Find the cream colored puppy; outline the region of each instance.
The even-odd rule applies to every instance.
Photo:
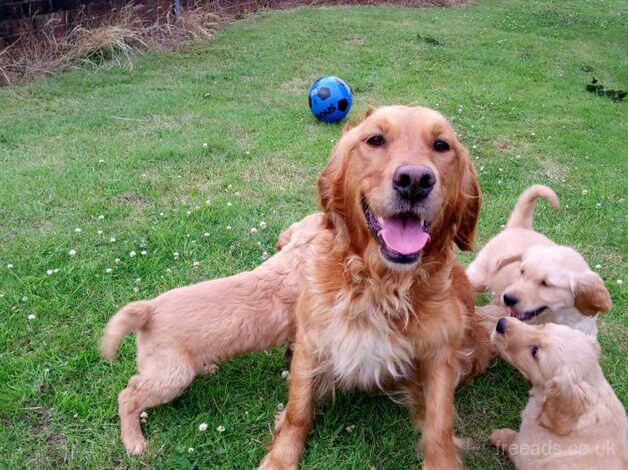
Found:
[[[624,408],[606,379],[598,363],[600,351],[599,345],[595,339],[569,327],[548,323],[541,325],[528,325],[514,318],[504,317],[499,320],[492,338],[500,355],[519,370],[532,385],[529,401],[522,414],[522,422],[519,432],[509,429],[500,429],[493,432],[489,439],[496,446],[508,454],[518,470],[625,470],[628,466],[628,423]]]
[[[582,256],[572,248],[558,245],[537,245],[528,249],[519,260],[520,275],[517,280],[507,287],[502,296],[502,300],[512,316],[532,324],[538,324],[549,322],[566,325],[593,336],[597,336],[597,312],[608,312],[612,306],[612,301],[603,281],[599,275],[591,270]]]
[[[492,238],[484,247],[465,271],[473,288],[477,292],[491,292],[499,297],[507,287],[519,278],[520,267],[518,262],[525,251],[532,246],[550,246],[556,243],[532,228],[533,212],[536,200],[540,197],[546,198],[556,210],[560,210],[560,203],[558,197],[551,188],[541,185],[533,185],[522,192],[515,205],[504,230]]]
[[[302,288],[304,263],[312,253],[315,237],[322,232],[322,214],[316,213],[308,216],[281,234],[277,243],[280,251],[253,271],[171,290],[151,300],[133,302],[124,307],[111,318],[104,331],[101,347],[102,356],[109,361],[113,360],[121,340],[131,331],[137,331],[137,364],[138,374],[131,377],[127,386],[118,396],[121,437],[125,447],[130,454],[140,454],[146,445],[140,426],[140,413],[148,408],[169,402],[184,391],[196,376],[214,372],[218,363],[241,354],[269,349],[295,337],[295,305]]]

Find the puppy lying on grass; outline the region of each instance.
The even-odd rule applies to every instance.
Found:
[[[492,444],[508,454],[518,470],[623,470],[628,468],[628,423],[624,408],[606,379],[598,363],[600,347],[594,338],[572,328],[551,323],[535,326],[526,324],[514,318],[503,317],[499,320],[492,338],[500,355],[519,370],[532,384],[529,401],[523,412],[520,431],[501,429],[494,431],[489,438]]]
[[[149,301],[138,301],[128,304],[112,317],[106,327],[102,338],[101,353],[106,360],[112,361],[122,339],[131,331],[137,331],[137,374],[131,377],[127,386],[118,396],[121,438],[126,449],[130,454],[140,454],[146,447],[140,424],[140,413],[148,408],[169,402],[184,391],[196,376],[205,375],[215,371],[218,363],[241,354],[264,350],[281,344],[294,337],[295,304],[302,288],[304,263],[310,257],[314,244],[313,239],[322,232],[322,215],[318,213],[308,216],[280,234],[276,247],[281,250],[253,271],[171,290]]]
[[[546,197],[558,211],[560,206],[556,195],[548,186],[534,185],[524,191],[520,196],[513,210],[505,229],[490,240],[465,271],[475,291],[491,291],[496,295],[494,302],[501,302],[509,309],[511,316],[535,325],[548,322],[566,325],[593,336],[597,335],[597,313],[609,311],[612,305],[610,296],[600,276],[592,271],[582,256],[572,248],[558,245],[548,238],[532,229],[532,213],[537,197]]]

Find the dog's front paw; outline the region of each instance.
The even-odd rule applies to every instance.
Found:
[[[274,458],[272,451],[267,454],[259,465],[258,470],[297,470],[297,465],[286,464],[278,461]]]

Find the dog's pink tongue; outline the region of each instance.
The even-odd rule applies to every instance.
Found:
[[[416,219],[408,217],[393,217],[384,219],[383,227],[379,234],[383,239],[388,247],[401,254],[410,254],[418,252],[426,245],[429,240],[429,234],[423,231],[420,221]]]

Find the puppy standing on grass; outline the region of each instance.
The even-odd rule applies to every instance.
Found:
[[[277,246],[280,251],[254,270],[169,291],[152,300],[132,302],[123,308],[111,318],[104,331],[101,348],[102,356],[109,361],[113,360],[121,340],[131,331],[137,331],[137,374],[130,378],[128,385],[118,396],[121,436],[124,446],[130,454],[140,454],[146,447],[140,424],[140,413],[146,409],[168,402],[183,392],[196,376],[214,372],[218,363],[241,354],[268,349],[281,344],[294,337],[294,310],[303,282],[302,268],[315,246],[314,238],[322,233],[322,214],[313,214],[294,224],[280,235]]]
[[[501,429],[494,431],[489,438],[493,444],[508,454],[518,470],[625,470],[628,466],[628,423],[624,408],[606,379],[598,363],[600,351],[599,345],[595,339],[569,327],[550,323],[536,326],[528,325],[514,318],[503,317],[498,321],[493,340],[501,356],[519,370],[532,384],[529,401],[523,412],[520,431]]]

